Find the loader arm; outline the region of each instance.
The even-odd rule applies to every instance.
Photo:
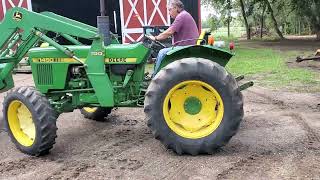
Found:
[[[46,12],[39,14],[40,13],[31,12],[22,8],[16,7],[7,11],[4,19],[0,25],[0,32],[2,33],[0,37],[0,92],[6,91],[12,88],[14,85],[12,78],[12,70],[22,59],[31,48],[32,48],[41,40],[48,43],[52,46],[61,51],[71,58],[81,62],[81,61],[73,52],[57,43],[46,35],[47,32],[53,32],[59,34],[75,43],[77,43],[73,37],[78,37],[90,40],[101,39],[99,34],[97,28],[57,15],[53,13]],[[100,46],[103,46],[102,42]]]

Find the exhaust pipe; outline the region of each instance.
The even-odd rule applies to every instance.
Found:
[[[105,0],[100,0],[100,8],[101,16],[98,16],[97,19],[97,27],[99,32],[102,36],[104,40],[104,45],[107,46],[111,44],[110,24],[110,23],[108,15],[107,17],[106,15]]]

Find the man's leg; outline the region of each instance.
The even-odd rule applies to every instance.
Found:
[[[153,76],[155,76],[155,74],[159,69],[162,61],[165,57],[167,52],[168,52],[173,48],[163,48],[165,49],[161,49],[159,52],[155,63]]]

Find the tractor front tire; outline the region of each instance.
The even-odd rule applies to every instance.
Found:
[[[56,121],[59,115],[52,107],[46,97],[38,92],[37,90],[32,87],[20,87],[9,92],[5,98],[3,104],[3,114],[5,126],[10,137],[12,141],[19,150],[29,155],[36,156],[44,155],[48,153],[55,143],[56,135],[57,130]]]
[[[112,109],[113,108],[96,107],[85,107],[80,110],[83,115],[85,118],[97,121],[105,121],[105,118],[111,113]]]
[[[198,155],[199,154],[212,154],[219,148],[227,144],[230,139],[235,135],[243,118],[243,99],[235,78],[225,70],[225,68],[214,62],[205,59],[197,58],[188,58],[173,62],[165,67],[155,76],[147,90],[144,109],[148,123],[156,139],[160,140],[167,148],[172,149],[179,155],[184,154]]]

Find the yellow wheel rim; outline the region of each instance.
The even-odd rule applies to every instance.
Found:
[[[93,113],[97,110],[96,106],[95,108],[85,107],[86,108],[82,108],[87,112],[89,113]]]
[[[204,82],[200,81],[185,81],[180,83],[171,89],[165,98],[163,106],[163,112],[165,120],[170,129],[179,135],[185,138],[193,139],[197,139],[205,137],[213,133],[219,126],[223,118],[224,111],[224,107],[222,99],[219,93],[210,85]]]
[[[10,130],[12,133],[15,139],[22,145],[26,147],[28,147],[32,146],[35,140],[36,134],[36,130],[35,125],[33,121],[32,115],[28,108],[20,101],[16,100],[13,100],[9,105],[7,114],[8,118],[8,122]]]

